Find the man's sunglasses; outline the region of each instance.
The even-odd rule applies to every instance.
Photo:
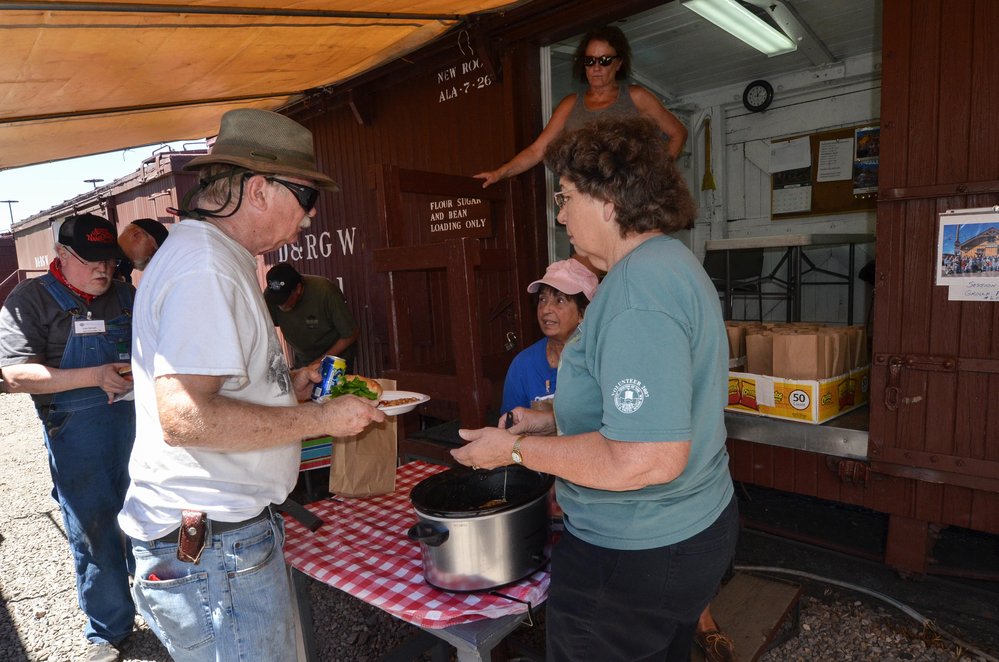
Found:
[[[591,67],[598,64],[602,67],[610,66],[614,60],[619,58],[621,56],[613,55],[606,55],[598,57],[590,56],[586,56],[582,58],[582,62],[585,67]]]
[[[277,177],[270,176],[265,178],[267,181],[277,183],[288,189],[296,198],[298,202],[305,212],[310,212],[315,208],[319,195],[319,191],[315,188],[277,178]]]

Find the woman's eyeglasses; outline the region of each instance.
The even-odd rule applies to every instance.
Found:
[[[558,191],[553,194],[554,200],[556,205],[558,209],[562,209],[567,201],[566,194],[568,193],[575,192],[576,189],[563,189],[565,190]]]
[[[305,212],[311,212],[315,207],[320,193],[317,189],[271,176],[266,178],[267,181],[279,184],[288,189],[296,198],[298,202]]]
[[[597,57],[593,56],[586,56],[582,58],[582,62],[585,67],[591,67],[598,64],[602,67],[607,67],[611,65],[615,59],[617,59],[621,56],[613,55],[606,55]]]

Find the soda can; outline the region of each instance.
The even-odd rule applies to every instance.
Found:
[[[339,357],[327,355],[322,358],[320,366],[321,379],[312,389],[311,399],[315,402],[323,402],[327,400],[331,397],[331,392],[336,386],[340,386],[344,384],[346,380],[346,359]]]

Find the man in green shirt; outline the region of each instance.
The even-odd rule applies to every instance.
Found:
[[[271,268],[266,275],[267,286],[264,295],[274,324],[280,328],[285,339],[292,348],[295,368],[318,362],[326,355],[334,355],[346,359],[350,369],[356,354],[356,341],[360,330],[347,305],[343,294],[337,285],[328,279],[320,276],[302,275],[290,263],[282,262]]]

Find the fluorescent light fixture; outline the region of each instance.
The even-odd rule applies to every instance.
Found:
[[[682,5],[754,48],[770,57],[794,51],[797,47],[796,43],[786,35],[773,27],[734,0],[682,0]]]

